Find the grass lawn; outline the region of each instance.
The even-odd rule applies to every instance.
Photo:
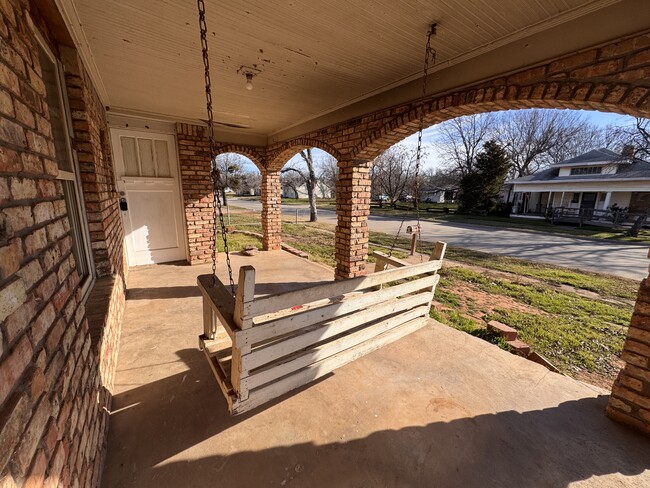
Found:
[[[517,329],[522,340],[530,344],[534,350],[546,357],[562,372],[600,386],[609,387],[620,367],[620,356],[639,283],[632,280],[570,269],[452,247],[447,250],[447,264],[441,272],[441,280],[436,293],[436,307],[432,308],[431,316],[441,322],[490,341],[506,349],[504,341],[487,332],[484,325],[487,320],[496,319]],[[321,223],[295,224],[287,221],[282,224],[283,242],[308,253],[312,260],[334,266],[334,225]],[[253,214],[233,213],[231,217],[233,227],[261,233],[260,217]],[[234,233],[228,236],[230,249],[236,251],[249,244],[262,248],[259,238]],[[391,246],[395,236],[381,233],[370,232],[370,250],[385,250],[384,246]],[[410,238],[399,238],[396,244],[398,248],[409,248]],[[431,252],[433,243],[423,243],[420,252]],[[400,251],[392,253],[397,257],[407,257]],[[369,261],[375,261],[370,254]]]
[[[284,205],[308,205],[310,201],[306,198],[299,198],[295,199],[289,198],[282,198],[280,202]],[[317,208],[324,207],[335,207],[335,198],[317,198]]]

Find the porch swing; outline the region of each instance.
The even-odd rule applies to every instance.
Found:
[[[447,244],[437,242],[428,261],[412,264],[391,255],[404,222],[403,219],[389,253],[375,253],[377,264],[374,272],[365,276],[309,286],[287,292],[255,297],[255,269],[251,266],[241,266],[235,288],[220,195],[218,169],[212,164],[212,178],[214,211],[213,226],[215,238],[212,248],[212,273],[196,278],[203,300],[203,334],[199,336],[199,346],[204,353],[226,400],[231,415],[243,413],[333,371],[337,368],[425,326],[436,286],[440,277],[436,273],[441,267]],[[199,24],[204,68],[208,131],[212,163],[217,154],[213,130],[212,102],[204,0],[198,0]],[[429,59],[435,54],[429,44],[435,30],[435,24],[428,33],[422,97],[420,105],[420,125],[416,165],[415,193],[417,197],[424,116],[422,108],[426,91]],[[221,231],[229,278],[229,286],[224,285],[216,274],[216,248],[217,220]],[[419,208],[416,230],[419,237]]]

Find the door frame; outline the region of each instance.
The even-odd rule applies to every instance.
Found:
[[[184,203],[184,196],[182,182],[182,175],[180,165],[180,156],[178,150],[177,136],[174,131],[150,129],[139,127],[130,127],[118,124],[109,124],[110,146],[113,169],[114,182],[117,194],[121,197],[118,187],[119,178],[117,174],[117,169],[116,156],[113,149],[113,134],[123,132],[129,133],[135,136],[138,134],[163,135],[172,136],[172,147],[170,149],[175,155],[176,162],[175,166],[177,171],[178,178],[177,185],[179,200],[176,204],[180,207],[182,230],[182,244],[185,261],[189,262],[189,248],[187,230],[187,226]],[[127,246],[126,228],[121,210],[120,213],[120,218],[124,235],[123,246]],[[129,267],[136,266],[128,262],[128,251],[127,254],[127,263]]]

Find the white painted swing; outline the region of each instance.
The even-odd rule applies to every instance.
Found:
[[[240,414],[314,380],[347,363],[419,329],[426,323],[447,244],[437,242],[429,261],[412,264],[379,252],[374,253],[377,260],[376,271],[365,276],[311,286],[278,294],[255,297],[255,269],[251,266],[240,267],[236,297],[213,275],[200,275],[197,281],[203,297],[204,332],[198,339],[227,402],[231,414]]]
[[[212,248],[213,274],[198,276],[198,285],[203,297],[203,313],[204,331],[199,341],[228,404],[231,414],[242,413],[316,379],[347,363],[420,328],[426,323],[431,303],[439,277],[436,273],[442,265],[446,244],[437,243],[429,261],[418,264],[411,264],[376,251],[377,265],[374,274],[322,284],[273,295],[255,297],[255,269],[249,265],[240,268],[236,294],[228,251],[227,234],[221,206],[218,169],[213,163],[212,172],[216,235],[217,214],[220,223],[230,281],[230,290],[216,277],[216,245]],[[197,0],[205,80],[206,103],[211,159],[214,164],[217,153],[213,129],[213,114],[204,0]],[[434,23],[428,33],[425,56],[422,98],[420,102],[420,122],[413,195],[419,195],[419,175],[424,117],[423,109],[429,60],[436,57],[430,43],[437,27]],[[403,219],[394,241],[393,248],[403,224]],[[418,213],[417,237],[419,233],[419,208]]]

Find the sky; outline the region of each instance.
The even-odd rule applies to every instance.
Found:
[[[604,128],[610,125],[627,125],[634,124],[634,117],[610,113],[582,110],[576,111],[582,113],[587,121],[599,127]],[[437,132],[437,126],[433,126],[424,130],[423,135],[423,143],[426,149],[426,156],[422,162],[422,168],[436,168],[441,166],[442,162],[434,143]],[[417,134],[413,134],[402,141],[402,143],[408,146],[417,147]],[[313,154],[316,160],[326,156],[326,152],[314,147]],[[300,164],[302,161],[298,153],[286,164]],[[245,170],[256,171],[256,168],[250,160],[246,160]]]

